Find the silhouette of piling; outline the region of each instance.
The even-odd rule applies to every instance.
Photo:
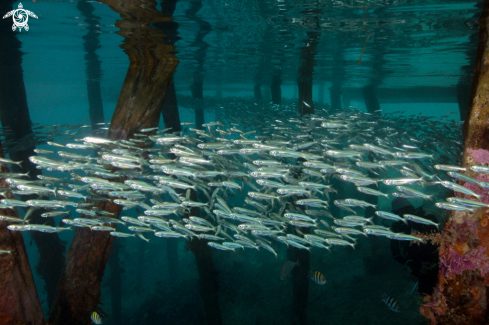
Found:
[[[341,85],[337,85],[333,84],[333,86],[329,88],[330,92],[331,104],[331,108],[335,110],[340,110],[342,105],[341,100]]]
[[[198,0],[190,3],[189,7],[185,13],[188,19],[195,21],[199,26],[199,30],[194,41],[190,46],[197,47],[194,57],[197,62],[197,66],[195,70],[190,88],[193,97],[197,100],[195,110],[195,128],[201,128],[204,121],[203,83],[204,77],[204,65],[208,46],[210,45],[204,41],[205,36],[211,31],[211,24],[197,16],[197,12],[202,8],[202,0]]]
[[[182,131],[178,108],[177,98],[173,75],[171,76],[165,95],[162,111],[162,116],[165,128],[171,128],[168,132],[170,133]],[[166,241],[167,257],[168,267],[170,278],[175,279],[178,275],[178,263],[179,259],[178,252],[178,238],[168,238]],[[176,41],[180,39],[178,36],[178,29],[179,25],[176,21],[172,20],[163,22],[155,23],[153,27],[160,29],[166,36],[164,39],[165,44],[174,45]],[[161,3],[161,12],[165,15],[169,17],[173,16],[178,0],[163,0]],[[175,159],[176,155],[170,154],[171,159]]]
[[[42,310],[29,263],[23,238],[22,233],[18,231],[11,231],[6,227],[11,223],[0,220],[0,250],[10,251],[10,254],[0,254],[0,324],[20,324],[41,325],[45,324]],[[18,217],[18,213],[10,209],[0,209],[0,215]],[[0,179],[0,187],[10,187],[4,179]],[[9,172],[8,167],[2,166],[0,172],[5,173]],[[0,142],[0,157],[4,157],[3,150]],[[13,198],[12,194],[7,192],[6,196],[1,198]]]
[[[368,85],[362,88],[365,103],[367,110],[367,112],[372,114],[375,113],[379,113],[380,108],[380,104],[377,97],[376,91],[376,87],[373,85]]]
[[[94,8],[93,5],[86,0],[80,0],[77,4],[77,8],[84,18],[84,21],[87,25],[87,33],[83,37],[83,44],[85,51],[86,70],[87,82],[87,91],[89,107],[89,114],[92,125],[92,130],[101,128],[103,126],[96,124],[104,122],[103,102],[102,101],[100,85],[100,81],[102,74],[101,63],[97,54],[96,51],[100,46],[100,42],[99,37],[101,28],[100,27],[100,17],[93,15]]]
[[[0,119],[6,139],[10,144],[6,150],[13,161],[23,161],[22,167],[12,166],[13,172],[29,172],[31,179],[36,179],[42,172],[28,161],[28,157],[36,155],[34,151],[36,143],[32,128],[23,77],[21,43],[11,28],[12,20],[3,18],[0,23]],[[39,252],[39,261],[35,268],[36,272],[43,279],[49,307],[54,297],[57,283],[59,279],[64,261],[64,243],[59,239],[58,234],[47,235],[34,231],[31,236]],[[42,224],[54,226],[54,220],[50,218],[43,218],[39,215],[43,212],[40,208],[31,215],[30,222],[34,224]],[[16,1],[0,1],[0,12],[7,12],[14,9],[12,4]],[[39,198],[35,197],[24,197],[25,200]]]
[[[316,48],[320,34],[320,33],[314,30],[307,31],[307,38],[304,42],[306,43],[301,50],[301,59],[302,63],[299,72],[299,76],[297,81],[298,85],[299,101],[299,112],[301,115],[314,113],[314,106],[312,98],[313,96],[313,73],[315,61],[314,59],[316,52]]]
[[[293,294],[293,311],[291,325],[307,325],[307,310],[309,286],[310,256],[309,250],[290,247],[291,252],[289,252],[290,260],[298,263],[299,267],[295,267],[292,272]],[[305,234],[310,234],[309,228],[301,228],[301,231]]]
[[[282,96],[281,87],[282,81],[281,74],[281,70],[279,69],[274,69],[273,72],[270,89],[271,89],[272,103],[280,105],[281,103],[281,94]]]
[[[108,262],[110,268],[109,287],[110,292],[111,296],[111,312],[110,317],[113,324],[122,324],[122,303],[121,299],[122,295],[122,273],[124,273],[124,269],[120,265],[120,258],[119,253],[122,246],[116,238],[112,243],[112,245]]]
[[[169,85],[166,93],[162,111],[162,115],[165,127],[166,128],[171,128],[170,132],[178,132],[182,131],[182,128],[180,122],[176,93],[173,78],[172,78]],[[179,260],[178,249],[178,238],[167,238],[166,242],[167,254],[168,268],[171,279],[175,279],[178,275],[178,264]],[[177,157],[172,154],[170,154],[171,159],[175,159]]]
[[[203,301],[206,315],[207,325],[223,325],[218,299],[218,285],[214,268],[211,248],[207,245],[208,241],[196,238],[194,238],[188,241],[188,246],[195,256],[199,278],[199,283],[200,291]],[[200,212],[199,208],[192,208],[190,214],[192,216],[200,217]],[[191,191],[190,200],[197,201],[197,195],[195,191]]]

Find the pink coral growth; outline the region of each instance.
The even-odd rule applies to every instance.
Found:
[[[488,192],[489,190],[487,188],[483,188],[480,186],[476,184],[466,182],[463,186],[467,188],[480,195],[481,195],[481,202],[488,204],[489,204],[489,197]],[[489,182],[489,175],[487,174],[481,174],[476,177],[476,179],[480,182]],[[474,197],[465,195],[457,192],[454,194],[459,197],[463,197],[468,198],[475,199]]]
[[[489,152],[488,150],[480,149],[476,150],[472,149],[467,149],[467,151],[471,156],[476,164],[485,164],[483,165],[489,164]]]
[[[446,258],[440,258],[442,272],[445,274],[449,272],[453,274],[460,274],[464,271],[468,270],[471,271],[476,269],[480,269],[482,277],[489,273],[489,258],[486,253],[486,248],[480,246],[475,249],[469,253],[462,255],[458,254],[453,248],[449,248]]]

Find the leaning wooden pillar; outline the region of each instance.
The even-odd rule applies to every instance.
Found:
[[[4,129],[10,128],[12,132],[5,133],[7,140],[11,143],[32,135],[32,128],[23,76],[21,43],[11,28],[12,19],[1,19],[0,24],[0,120]],[[31,236],[38,250],[39,256],[39,261],[35,269],[44,282],[49,306],[55,295],[56,286],[59,280],[64,259],[64,245],[60,240],[57,233],[48,235],[38,232],[32,232]],[[34,155],[35,144],[24,142],[21,148],[14,146],[8,148],[9,158],[15,161],[23,161],[23,167],[13,166],[12,170],[16,172],[29,172],[30,178],[36,180],[41,171],[29,162],[28,158]],[[31,216],[31,224],[44,224],[54,226],[54,219],[41,217],[42,210],[38,209]],[[13,9],[13,1],[0,1],[0,12],[7,12]]]
[[[200,291],[203,301],[206,315],[207,325],[222,325],[222,321],[218,298],[218,285],[216,277],[216,273],[214,269],[213,260],[211,249],[208,245],[208,241],[202,239],[194,238],[187,242],[190,249],[194,254],[196,260],[197,268],[199,275],[199,281]],[[200,210],[197,208],[192,208],[190,214],[190,215],[200,217]],[[197,201],[197,195],[195,191],[191,191],[191,200]]]
[[[304,42],[306,43],[302,49],[301,58],[302,63],[299,72],[299,76],[297,81],[298,85],[299,99],[299,112],[301,115],[314,113],[314,106],[312,98],[313,83],[314,57],[316,53],[316,47],[318,43],[319,33],[315,31],[308,31],[307,34],[308,38]]]
[[[115,0],[101,0],[122,16],[123,20],[116,21],[116,26],[120,28],[119,34],[125,37],[125,41],[122,47],[129,57],[130,63],[128,70],[110,126],[109,137],[114,140],[130,138],[133,134],[143,128],[157,127],[167,86],[178,62],[177,58],[170,53],[175,50],[173,46],[165,45],[163,41],[164,34],[160,31],[153,28],[151,24],[158,21],[166,21],[170,19],[156,10],[156,2],[152,0],[128,0],[123,2]],[[57,324],[84,325],[90,322],[90,311],[97,310],[100,299],[100,285],[111,248],[113,237],[106,232],[99,232],[77,228],[72,244],[68,252],[61,280],[58,285],[55,302],[50,317],[50,324]],[[112,213],[117,218],[121,210],[121,206],[108,201],[97,203],[97,207]]]
[[[161,31],[152,27],[152,23],[170,21],[171,17],[166,16],[156,10],[156,0],[131,0],[127,1],[107,0],[98,0],[109,5],[111,9],[120,14],[123,19],[116,22],[116,26],[120,28],[119,34],[125,38],[125,42],[121,46],[129,58],[130,63],[111,123],[109,134],[109,139],[127,139],[142,128],[157,127],[167,87],[178,63],[177,57],[172,54],[174,46],[166,45],[162,40],[165,36]]]
[[[439,238],[439,280],[432,296],[425,297],[424,303],[420,310],[421,314],[431,320],[431,324],[447,325],[452,324],[466,325],[473,324],[486,324],[489,317],[487,298],[489,293],[489,212],[487,208],[479,208],[474,213],[458,211],[451,213]],[[489,181],[489,175],[472,171],[469,167],[475,165],[489,165],[489,18],[489,0],[485,0],[483,13],[479,20],[480,32],[471,97],[468,114],[464,124],[464,148],[461,166],[468,168],[465,174],[485,182]],[[488,191],[474,184],[460,183],[481,195],[481,202],[489,203]]]
[[[3,221],[0,220],[0,324],[39,325],[44,325],[43,313],[31,270],[28,259],[22,233],[18,231],[11,231],[6,228],[10,224],[16,224]],[[14,217],[18,217],[18,213],[10,209],[0,209],[0,215]],[[0,178],[0,187],[10,187],[4,180]],[[8,173],[9,169],[4,166],[0,168],[0,172],[4,173]],[[0,145],[0,157],[4,157],[2,146]],[[6,198],[12,199],[14,197],[8,192]],[[9,254],[1,252],[2,251],[9,251]]]

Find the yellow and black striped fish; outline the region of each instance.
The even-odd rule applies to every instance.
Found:
[[[324,285],[327,282],[323,274],[318,271],[313,271],[309,273],[312,280],[316,282],[316,283],[320,285]]]
[[[93,311],[91,314],[91,319],[93,323],[97,325],[101,325],[102,323],[102,318],[97,312]]]
[[[388,308],[395,312],[399,313],[400,311],[400,306],[398,302],[396,300],[385,293],[383,293],[381,297],[382,301],[388,306]]]

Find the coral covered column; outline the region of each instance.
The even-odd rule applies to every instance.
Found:
[[[437,240],[440,244],[439,251],[439,281],[432,296],[425,297],[425,302],[420,311],[424,316],[431,320],[431,324],[488,324],[488,305],[487,301],[489,284],[489,208],[478,208],[475,212],[457,211],[450,214],[442,234]],[[475,165],[482,166],[489,166],[489,46],[489,1],[485,0],[483,13],[479,21],[480,30],[478,47],[471,98],[468,115],[464,125],[464,151],[461,165],[467,169],[465,174],[475,178],[482,182],[489,182],[489,174],[472,171],[470,167]],[[481,195],[481,201],[489,204],[488,189],[472,184],[459,183]]]

